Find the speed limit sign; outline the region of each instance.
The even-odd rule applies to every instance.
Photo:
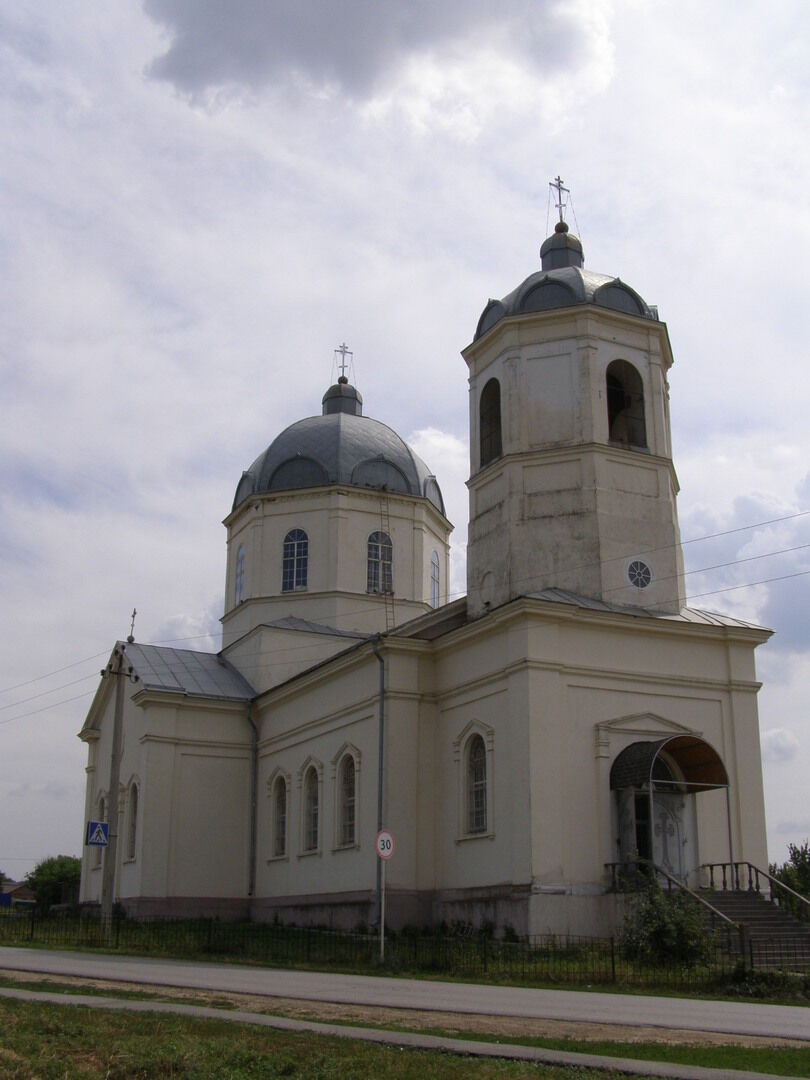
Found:
[[[383,830],[378,833],[376,840],[376,850],[379,858],[383,860],[387,860],[391,858],[394,852],[394,839],[392,833],[387,830]]]

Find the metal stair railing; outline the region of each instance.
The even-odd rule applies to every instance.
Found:
[[[636,882],[643,880],[649,883],[652,874],[662,878],[667,882],[667,891],[671,892],[673,887],[687,895],[710,914],[714,930],[716,919],[729,933],[733,931],[737,936],[741,955],[746,956],[746,930],[743,924],[737,923],[722,912],[676,877],[650,860],[639,858],[618,863],[606,863],[605,866],[611,870],[613,891],[624,891],[620,888],[622,880],[628,880],[621,871],[631,868],[633,877]]]
[[[760,878],[768,880],[770,897],[780,908],[789,906],[801,921],[810,921],[810,900],[768,872],[746,861],[730,863],[703,863],[699,869],[708,871],[711,890],[719,891],[749,891],[763,895],[764,891],[760,885]],[[782,895],[774,895],[775,889],[780,890],[799,903],[797,907],[783,903]],[[721,886],[715,883],[715,869],[720,869]],[[742,868],[742,881],[747,881],[747,885],[740,885]]]

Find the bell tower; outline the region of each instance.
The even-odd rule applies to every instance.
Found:
[[[559,221],[541,249],[541,267],[501,301],[490,300],[479,319],[474,341],[462,352],[470,372],[470,518],[467,561],[469,615],[474,617],[521,596],[555,587],[597,601],[677,613],[684,605],[683,565],[676,505],[678,483],[672,460],[667,373],[673,361],[667,329],[655,309],[618,278],[585,270],[582,245],[563,219],[563,186],[557,178]]]

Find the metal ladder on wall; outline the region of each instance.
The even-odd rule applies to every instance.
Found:
[[[379,583],[385,610],[385,620],[386,632],[391,630],[395,624],[393,582],[392,578],[388,589],[383,570],[382,550],[381,546],[380,551],[380,578]],[[392,541],[390,523],[389,501],[387,494],[383,491],[380,497],[380,531]],[[393,576],[393,560],[392,558],[391,569]]]

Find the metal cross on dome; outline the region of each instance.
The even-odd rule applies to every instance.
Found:
[[[559,211],[559,220],[563,223],[563,211],[565,204],[563,198],[563,193],[570,196],[570,189],[565,187],[559,174],[555,180],[549,183],[549,187],[556,190],[558,200],[555,204]]]
[[[342,378],[346,379],[347,356],[353,359],[353,352],[349,350],[345,342],[335,349],[335,355],[340,354],[341,358],[337,363]]]

